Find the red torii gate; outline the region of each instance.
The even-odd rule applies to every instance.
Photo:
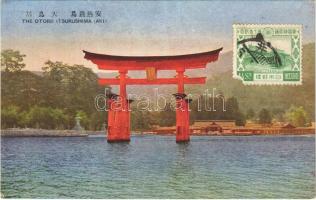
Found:
[[[169,56],[122,56],[99,54],[83,51],[85,54],[84,58],[91,61],[98,66],[99,69],[104,70],[118,70],[119,74],[119,78],[99,78],[99,85],[120,85],[120,95],[110,94],[108,102],[109,107],[108,118],[108,132],[107,141],[109,142],[130,141],[130,112],[128,108],[128,105],[131,101],[127,98],[126,85],[148,85],[171,84],[178,84],[178,92],[174,95],[176,99],[176,142],[186,142],[190,140],[189,135],[189,118],[188,103],[190,103],[191,99],[187,99],[184,90],[184,84],[204,84],[207,77],[200,77],[190,78],[184,75],[185,69],[190,69],[205,68],[207,63],[216,61],[222,48],[216,50],[200,53],[183,55]],[[147,74],[147,78],[141,79],[136,79],[127,77],[128,70],[146,70]],[[157,78],[156,75],[158,70],[176,70],[177,74],[174,78]]]

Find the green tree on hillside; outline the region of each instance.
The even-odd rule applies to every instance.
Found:
[[[43,107],[35,106],[31,108],[27,114],[28,121],[29,125],[28,127],[36,128],[51,129],[56,129],[60,128],[63,129],[65,124],[67,123],[67,117],[62,110],[49,107]]]
[[[85,131],[86,130],[89,128],[90,120],[88,117],[88,115],[83,111],[77,111],[76,115],[76,119],[78,117],[80,120],[80,125],[84,127]]]
[[[20,120],[20,116],[19,114],[20,110],[19,107],[12,105],[6,107],[2,107],[1,112],[1,127],[4,128],[10,128],[18,126],[18,121]]]
[[[239,104],[237,98],[233,97],[231,97],[227,99],[226,104],[226,112],[224,112],[224,119],[230,120],[234,120],[236,121],[236,125],[241,126],[245,124],[245,117],[243,113],[239,110]]]
[[[260,110],[259,115],[259,123],[262,124],[270,124],[272,120],[272,118],[270,112],[266,109],[264,108]]]
[[[81,110],[82,111],[89,115],[95,110],[94,104],[94,100],[95,96],[99,93],[103,93],[102,87],[98,86],[98,78],[96,74],[92,70],[81,65],[69,65],[61,62],[57,62],[47,61],[43,67],[44,73],[44,78],[47,82],[45,86],[46,90],[42,92],[50,99],[46,99],[46,103],[55,107],[65,108],[67,113],[71,113],[74,117],[77,111]]]
[[[217,97],[213,99],[210,96],[208,100],[204,97],[202,95],[199,100],[197,99],[192,102],[191,111],[192,109],[191,114],[190,116],[192,121],[197,120],[235,120],[237,125],[241,126],[245,124],[245,118],[244,114],[240,111],[239,106],[238,100],[234,97],[229,98],[223,102],[223,98],[221,97]],[[224,110],[223,108],[224,105]]]
[[[27,110],[32,106],[36,104],[40,104],[44,101],[48,100],[47,97],[42,97],[43,95],[42,90],[44,90],[45,81],[39,76],[25,70],[20,72],[1,72],[1,103],[2,106],[15,105],[19,106],[23,110]]]
[[[302,127],[302,126],[306,126],[309,121],[306,112],[302,106],[298,107],[292,106],[286,111],[284,118],[285,117],[286,120],[290,122],[295,126]]]
[[[15,51],[11,49],[7,49],[2,51],[1,52],[1,69],[7,72],[14,72],[21,71],[25,66],[24,62],[23,64],[23,59],[26,55],[21,54],[19,51]]]
[[[25,65],[22,63],[24,55],[20,55],[18,51],[8,50],[2,52],[2,57],[1,64],[4,70],[1,73],[1,95],[2,119],[1,123],[3,128],[18,127],[26,127],[54,129],[60,129],[64,128],[71,129],[75,124],[75,119],[77,112],[81,111],[85,113],[87,120],[83,121],[84,126],[91,130],[100,129],[106,117],[106,113],[101,113],[96,110],[94,106],[94,99],[96,95],[105,92],[98,84],[97,76],[92,70],[81,65],[70,65],[60,62],[47,61],[43,68],[44,72],[42,76],[36,74],[26,70],[20,71]]]
[[[174,126],[176,122],[176,115],[175,110],[173,110],[170,103],[167,103],[165,109],[159,112],[158,116],[158,120],[157,118],[156,121],[160,126]]]
[[[148,111],[135,110],[137,109],[133,110],[132,109],[131,116],[131,126],[132,130],[146,130],[150,129],[150,128],[154,121],[152,119],[152,113],[151,113]]]
[[[246,117],[248,119],[253,119],[255,117],[255,113],[253,109],[251,108],[247,110]]]

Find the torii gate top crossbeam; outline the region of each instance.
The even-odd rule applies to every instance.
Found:
[[[157,70],[175,70],[184,69],[205,68],[207,63],[215,61],[218,59],[219,53],[222,49],[222,48],[211,51],[193,54],[180,55],[170,56],[123,56],[100,54],[92,53],[87,51],[83,51],[85,54],[85,58],[91,61],[98,66],[99,69],[104,70],[144,70],[149,67],[153,67]]]

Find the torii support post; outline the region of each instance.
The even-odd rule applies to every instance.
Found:
[[[185,98],[186,95],[182,93],[176,93],[174,95],[176,99],[176,141],[177,143],[184,142],[189,142],[190,140],[189,118],[189,106],[190,100]]]
[[[107,140],[109,142],[129,142],[130,140],[130,118],[129,103],[131,103],[131,101],[127,99],[126,88],[126,77],[127,71],[123,70],[119,71],[120,75],[120,95],[116,96],[115,100],[110,100],[109,119],[109,124]]]
[[[187,96],[184,92],[184,69],[178,69],[177,71],[178,85],[178,93],[174,94],[174,95],[176,99],[176,141],[177,143],[184,142],[189,142],[190,140],[189,118],[189,106],[190,100],[185,98]]]
[[[113,132],[114,121],[115,119],[115,114],[113,110],[115,107],[115,101],[118,95],[111,93],[107,95],[107,100],[108,114],[108,118],[107,135],[107,139],[110,140],[110,141],[116,139],[115,132]]]

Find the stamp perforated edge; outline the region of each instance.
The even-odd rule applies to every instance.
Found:
[[[233,65],[232,77],[235,79],[241,80],[244,85],[259,85],[257,86],[264,85],[290,85],[294,86],[298,85],[302,85],[303,79],[303,63],[302,65],[303,49],[302,43],[303,37],[302,33],[303,25],[301,24],[251,24],[235,23],[232,25],[233,37]],[[248,81],[244,81],[241,77],[237,75],[237,67],[236,58],[237,54],[236,49],[237,51],[236,37],[236,33],[235,29],[238,27],[246,27],[244,26],[251,27],[265,26],[284,27],[293,27],[299,28],[300,40],[300,81],[290,82],[291,81],[286,82],[282,81],[283,82],[262,82]]]

